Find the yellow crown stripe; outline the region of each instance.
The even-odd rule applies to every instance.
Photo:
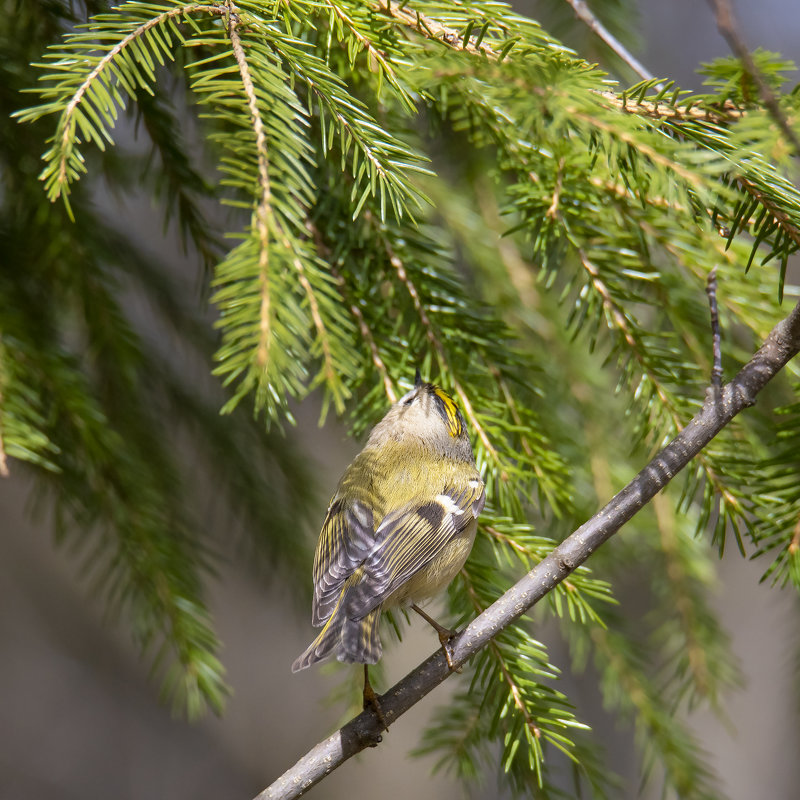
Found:
[[[442,401],[447,418],[448,431],[453,438],[461,434],[462,428],[458,413],[458,409],[453,399],[438,387],[434,391],[436,396]]]

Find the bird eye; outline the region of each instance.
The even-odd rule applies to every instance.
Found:
[[[400,402],[404,407],[411,405],[417,393],[416,389],[411,389],[406,395],[402,397]]]

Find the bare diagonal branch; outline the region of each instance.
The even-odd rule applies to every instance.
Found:
[[[577,17],[643,80],[648,81],[653,80],[655,76],[625,48],[622,44],[600,21],[593,13],[585,0],[565,0],[573,9]]]
[[[799,302],[789,315],[775,326],[762,346],[718,396],[708,393],[702,408],[678,435],[645,466],[636,477],[601,510],[566,539],[492,605],[472,621],[450,644],[451,661],[456,668],[490,643],[497,634],[524,614],[570,574],[638,512],[662,489],[743,410],[753,405],[758,394],[800,350],[800,306]],[[365,711],[312,749],[255,800],[288,800],[298,797],[355,754],[380,742],[382,725],[372,711]],[[439,650],[381,696],[380,702],[386,722],[390,725],[452,674],[443,653]]]

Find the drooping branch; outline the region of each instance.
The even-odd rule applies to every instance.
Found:
[[[490,643],[497,634],[524,614],[580,565],[639,511],[685,467],[741,411],[753,405],[759,392],[800,350],[800,306],[799,302],[789,315],[775,326],[762,346],[731,382],[725,385],[717,396],[709,391],[701,409],[680,433],[641,470],[639,474],[601,510],[566,539],[493,604],[471,622],[450,644],[452,663],[457,667]],[[381,724],[372,711],[365,711],[313,748],[275,782],[258,795],[257,800],[290,800],[298,797],[355,754],[381,741]],[[392,723],[452,674],[442,652],[438,650],[382,696],[380,702],[387,724]]]
[[[260,368],[266,369],[270,360],[270,350],[272,342],[272,302],[270,284],[269,246],[271,233],[276,227],[272,212],[272,199],[266,131],[250,69],[238,30],[239,20],[237,7],[231,2],[227,2],[228,20],[227,28],[234,56],[240,73],[242,84],[250,115],[250,122],[254,135],[258,161],[258,174],[260,198],[255,210],[254,219],[254,226],[259,242],[259,255],[258,264],[261,299],[260,308],[259,341],[256,353],[257,362]]]
[[[66,186],[69,181],[67,168],[70,151],[74,145],[74,134],[76,126],[75,117],[76,110],[92,90],[97,81],[103,73],[112,68],[115,61],[124,50],[133,46],[150,31],[163,25],[170,20],[201,12],[212,14],[223,14],[223,9],[216,4],[192,4],[165,11],[132,30],[102,57],[80,85],[64,108],[59,125],[61,155],[58,160],[57,175],[58,186]]]

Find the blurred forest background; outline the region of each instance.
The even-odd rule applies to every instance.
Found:
[[[0,798],[42,798],[247,798],[258,792],[343,719],[344,701],[323,702],[344,681],[341,673],[315,670],[292,676],[289,665],[311,638],[307,596],[286,580],[305,573],[310,585],[311,553],[332,486],[359,446],[330,413],[324,427],[318,428],[321,400],[314,397],[292,408],[299,425],[286,431],[291,447],[266,459],[252,484],[239,487],[249,502],[263,502],[265,519],[275,512],[287,536],[305,540],[294,570],[270,570],[271,544],[256,553],[245,534],[235,491],[221,493],[218,470],[236,477],[238,466],[218,461],[230,435],[244,451],[269,437],[243,414],[233,432],[198,412],[194,423],[215,431],[203,453],[187,427],[176,442],[193,476],[195,511],[226,558],[209,587],[209,602],[223,647],[221,654],[233,692],[221,717],[209,715],[194,723],[174,717],[162,701],[126,625],[109,623],[85,580],[83,560],[90,556],[55,517],[53,499],[15,459],[9,462],[10,476],[0,479],[0,720]],[[764,567],[742,559],[732,545],[724,557],[712,605],[728,631],[742,672],[742,688],[726,690],[722,703],[730,725],[703,709],[688,719],[728,798],[794,798],[800,785],[796,592],[758,583]],[[672,78],[683,88],[700,90],[699,63],[729,54],[706,4],[695,0],[599,0],[592,5],[614,30],[628,30],[630,48],[654,75]],[[463,786],[444,775],[431,776],[432,756],[410,760],[424,724],[454,689],[447,684],[396,723],[382,745],[335,772],[311,796],[328,798],[407,797],[442,800],[463,796]],[[152,259],[153,270],[166,269],[190,302],[204,308],[197,277],[209,253],[183,252],[175,224],[163,231],[163,212],[132,175],[130,192],[99,180],[92,182],[92,200],[111,229],[100,238],[109,258],[126,238],[136,242],[139,254],[119,254],[121,259]],[[0,185],[4,205],[15,203],[9,191],[42,192],[36,176],[42,166],[29,155],[45,150],[43,142],[31,142],[32,132],[7,116],[32,101],[15,93],[36,80],[23,59],[36,58],[13,27],[19,4],[4,0],[0,36],[1,135],[7,160],[17,151],[28,186]],[[565,675],[562,688],[593,727],[603,731],[610,767],[626,781],[623,797],[639,796],[640,767],[632,729],[616,725],[604,712],[592,670],[577,679]],[[745,41],[800,62],[800,20],[796,0],[735,3]],[[163,358],[206,398],[216,394],[202,347],[188,352],[131,285],[121,288],[147,334],[162,345]],[[513,4],[587,59],[619,67],[563,1]],[[387,660],[384,687],[404,674],[435,648],[430,632],[415,622]],[[142,157],[135,121],[123,115],[114,138],[130,153]],[[289,485],[303,516],[289,516],[280,509],[282,487]],[[617,587],[620,598],[635,607],[639,588],[635,576],[629,586]],[[490,779],[473,793],[484,798],[509,796]],[[567,664],[566,647],[551,630],[552,659]],[[172,313],[209,323],[214,317],[177,307]],[[9,250],[0,253],[7,275],[14,267]],[[644,788],[642,797],[658,797],[658,782]],[[121,156],[114,169],[134,168]],[[637,80],[622,68],[623,83]],[[53,529],[59,529],[60,546],[54,546]]]

